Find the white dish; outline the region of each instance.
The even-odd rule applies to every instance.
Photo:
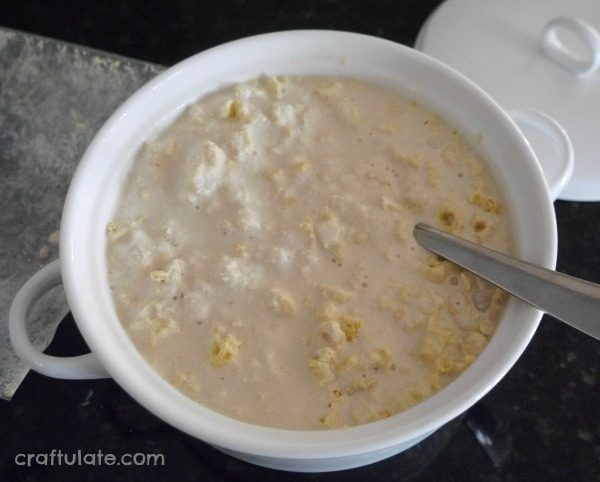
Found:
[[[401,89],[404,93],[434,110],[462,131],[468,139],[482,135],[481,150],[505,197],[514,233],[515,254],[520,258],[554,269],[557,246],[556,224],[549,190],[531,147],[510,117],[481,89],[451,68],[415,50],[377,38],[351,33],[320,31],[291,31],[258,36],[237,41],[203,52],[171,68],[135,93],[106,123],[87,150],[72,180],[64,210],[61,231],[61,259],[38,273],[20,291],[12,305],[10,318],[11,336],[16,352],[36,370],[50,376],[69,378],[113,377],[138,402],[168,423],[236,457],[263,466],[301,472],[341,470],[373,463],[409,448],[470,407],[503,377],[526,347],[538,325],[542,313],[519,301],[511,300],[492,340],[476,361],[450,385],[417,406],[385,420],[346,429],[319,431],[292,431],[255,426],[228,418],[193,402],[160,377],[138,353],[116,315],[107,279],[105,227],[114,211],[121,187],[139,145],[171,121],[185,106],[202,95],[228,83],[244,81],[261,75],[333,75],[354,77]],[[26,336],[23,321],[30,305],[51,285],[59,283],[61,273],[70,308],[93,354],[69,358],[56,358],[36,352]]]
[[[597,126],[600,119],[600,2],[587,0],[501,0],[493,1],[465,0],[446,0],[431,14],[421,28],[414,47],[448,64],[471,79],[491,95],[506,109],[518,108],[543,112],[559,122],[571,138],[575,157],[572,175],[565,176],[558,188],[560,199],[578,201],[600,201],[600,161]],[[556,170],[566,159],[559,146],[539,156],[543,167],[549,178],[556,179]],[[534,128],[539,132],[547,129],[549,123],[543,122]],[[525,128],[530,131],[532,124],[527,121]]]

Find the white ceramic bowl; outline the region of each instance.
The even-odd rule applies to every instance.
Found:
[[[259,465],[293,471],[331,471],[366,465],[407,449],[474,404],[504,376],[524,350],[539,324],[541,312],[517,300],[511,300],[492,340],[476,361],[450,385],[411,409],[384,420],[350,428],[321,431],[293,431],[261,427],[234,420],[195,403],[162,379],[136,350],[116,315],[107,278],[105,227],[113,214],[122,186],[140,143],[156,134],[188,104],[223,85],[247,80],[263,75],[340,75],[368,80],[397,89],[435,110],[469,137],[482,134],[481,150],[506,197],[518,257],[554,269],[557,245],[556,225],[551,199],[539,165],[530,146],[510,117],[484,91],[450,68],[417,51],[389,41],[357,34],[325,31],[289,31],[244,39],[203,52],[174,66],[139,90],[113,114],[88,148],[71,183],[63,214],[61,233],[60,264],[49,265],[28,282],[16,298],[11,311],[11,337],[16,350],[34,369],[48,375],[66,378],[112,377],[138,402],[164,421],[234,456]],[[86,356],[60,359],[37,353],[28,341],[22,322],[31,303],[51,285],[59,283],[61,273],[68,300],[77,325],[93,353]]]

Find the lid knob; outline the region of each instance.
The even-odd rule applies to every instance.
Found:
[[[542,49],[547,56],[564,68],[577,75],[587,74],[592,72],[600,66],[600,33],[590,24],[580,19],[568,17],[559,17],[548,22],[544,28],[542,38]],[[561,31],[565,33],[568,32],[575,34],[585,45],[588,51],[586,55],[582,57],[567,46],[558,36]]]

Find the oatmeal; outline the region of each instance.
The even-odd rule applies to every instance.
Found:
[[[187,108],[175,122],[140,150],[111,223],[107,227],[109,276],[118,315],[138,350],[165,379],[197,402],[232,417],[255,424],[293,429],[320,429],[349,426],[385,418],[414,405],[444,387],[473,362],[493,334],[507,298],[503,292],[418,246],[411,233],[416,222],[425,222],[497,250],[510,251],[509,224],[497,186],[475,148],[442,119],[419,104],[380,87],[348,79],[302,77],[261,79],[219,90]]]

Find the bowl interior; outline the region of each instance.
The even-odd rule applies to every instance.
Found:
[[[531,149],[510,118],[482,91],[450,68],[416,51],[388,41],[357,34],[321,31],[296,31],[264,35],[230,43],[197,55],[171,68],[138,91],[106,123],[84,155],[69,190],[61,228],[61,252],[63,279],[69,303],[84,338],[112,376],[144,406],[169,423],[210,443],[237,451],[276,457],[321,458],[357,454],[391,446],[427,433],[464,411],[498,382],[526,347],[542,316],[538,311],[521,302],[511,300],[496,333],[477,361],[447,387],[418,405],[386,420],[342,430],[312,431],[291,431],[254,426],[225,417],[190,400],[162,379],[138,353],[116,316],[107,279],[105,227],[114,212],[123,182],[142,142],[154,136],[178,115],[186,105],[223,85],[247,80],[264,75],[332,75],[358,78],[396,89],[429,107],[458,128],[468,140],[482,134],[480,149],[505,196],[513,231],[516,256],[552,268],[556,258],[556,230],[553,209],[541,171]]]

